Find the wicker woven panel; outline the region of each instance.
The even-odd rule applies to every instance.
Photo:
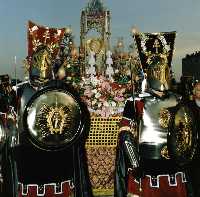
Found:
[[[119,123],[121,119],[121,116],[113,117],[109,117],[107,118],[92,116],[91,119],[90,131],[86,146],[88,161],[88,165],[90,177],[91,182],[93,190],[93,194],[96,196],[104,196],[109,195],[109,196],[113,195],[114,189],[114,181],[115,159],[115,155],[118,137],[119,129]]]
[[[99,147],[97,146],[103,147],[101,146],[108,147],[116,147],[117,143],[118,134],[119,130],[119,123],[121,119],[121,117],[120,116],[114,117],[109,117],[107,118],[92,116],[91,119],[90,131],[88,139],[86,143],[86,147]]]

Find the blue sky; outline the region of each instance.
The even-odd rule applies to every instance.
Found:
[[[181,60],[186,54],[190,54],[200,49],[200,27],[199,23],[200,17],[200,0],[102,0],[104,4],[111,12],[111,37],[112,45],[114,45],[119,37],[123,37],[125,44],[131,43],[132,39],[130,33],[131,27],[136,26],[141,32],[177,31],[177,35],[175,45],[175,52],[173,58],[173,70],[178,81],[181,73]],[[22,61],[27,55],[27,23],[29,19],[39,24],[51,27],[66,27],[71,25],[77,46],[79,45],[80,25],[80,19],[81,11],[87,4],[89,0],[7,0],[0,0],[0,74],[8,73],[10,76],[14,76],[14,58],[16,55],[17,63],[17,77],[23,77]]]

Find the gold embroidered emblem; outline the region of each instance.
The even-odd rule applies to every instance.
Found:
[[[41,107],[41,108],[39,112],[36,117],[36,126],[40,127],[40,128],[42,131],[43,136],[45,136],[49,134],[62,134],[66,131],[67,131],[70,126],[71,121],[72,121],[71,117],[71,112],[68,107],[63,105],[57,106],[58,105],[53,106],[49,106],[45,104]]]

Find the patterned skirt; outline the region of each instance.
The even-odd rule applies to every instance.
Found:
[[[175,174],[166,174],[155,176],[146,175],[141,179],[139,181],[135,179],[131,173],[129,173],[128,182],[128,195],[126,196],[133,197],[187,197],[186,185],[186,181],[185,174],[182,172],[178,172]]]

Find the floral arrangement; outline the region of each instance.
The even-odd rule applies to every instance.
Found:
[[[81,96],[83,100],[87,105],[90,112],[98,116],[105,117],[113,116],[118,115],[122,113],[124,109],[126,99],[131,96],[131,83],[123,84],[118,84],[120,83],[110,81],[103,76],[97,76],[93,77],[87,78],[82,78],[82,79],[78,85],[79,86],[78,88],[80,92]]]

